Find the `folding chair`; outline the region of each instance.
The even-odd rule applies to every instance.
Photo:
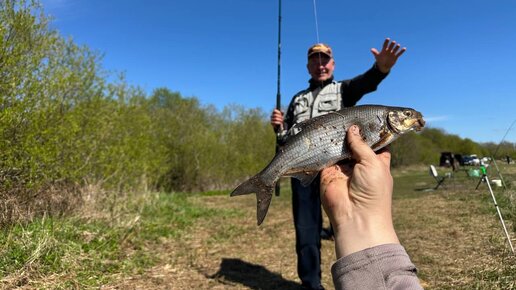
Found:
[[[446,180],[446,176],[439,176],[437,171],[434,165],[430,165],[430,174],[436,179],[437,183],[436,188],[435,186],[434,190],[438,189],[439,186]]]

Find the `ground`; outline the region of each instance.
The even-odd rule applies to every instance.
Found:
[[[279,197],[274,197],[265,222],[260,226],[256,225],[256,201],[254,195],[234,197],[222,196],[195,196],[190,200],[201,207],[229,209],[233,214],[200,219],[178,238],[162,238],[150,246],[159,258],[157,265],[128,277],[121,277],[101,289],[300,289],[296,271],[295,241],[288,186],[283,186],[285,192]],[[414,174],[396,170],[393,209],[395,225],[399,237],[418,269],[421,283],[426,289],[516,289],[516,259],[511,253],[486,185],[482,183],[479,190],[474,190],[478,180],[469,180],[459,176],[444,183],[445,187],[430,191],[435,184],[428,174]],[[327,289],[333,289],[330,272],[330,268],[335,259],[333,241],[322,241],[322,282]],[[512,243],[516,244],[516,234],[511,222],[507,221]]]
[[[281,197],[274,197],[266,219],[262,225],[256,226],[256,201],[254,195],[229,197],[227,192],[187,194],[151,193],[132,196],[117,214],[88,219],[84,217],[43,218],[30,224],[13,227],[0,240],[0,288],[41,289],[300,289],[296,269],[295,240],[288,180],[283,180]],[[516,289],[516,257],[511,251],[487,184],[480,181],[479,177],[469,177],[466,169],[456,172],[435,190],[436,181],[430,176],[427,166],[394,170],[393,220],[401,243],[406,249],[418,269],[418,276],[425,289]],[[508,189],[493,187],[512,244],[516,246],[516,181],[516,167],[502,169]],[[333,241],[324,241],[322,243],[322,283],[328,289],[333,289],[330,268],[335,260]],[[438,168],[441,176],[450,169]],[[492,179],[497,177],[491,172]]]

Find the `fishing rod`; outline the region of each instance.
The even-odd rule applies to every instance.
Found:
[[[281,91],[280,87],[281,79],[281,0],[278,0],[278,76],[277,81],[276,104],[276,109],[281,111]],[[317,39],[317,43],[319,43],[319,26],[317,22],[317,7],[314,0],[313,0],[313,4],[315,23],[315,30]],[[280,134],[281,126],[277,126],[275,129],[276,133],[276,154],[280,149],[280,145],[279,147],[280,139]],[[281,187],[280,186],[281,181],[277,181],[274,192],[276,196],[280,196]]]
[[[496,148],[494,152],[491,156],[491,159],[488,164],[489,166],[491,162],[493,162],[497,171],[499,177],[505,190],[507,190],[507,187],[503,177],[498,167],[495,159],[499,149],[502,143],[504,142],[507,135],[512,128],[516,122],[516,118],[512,123],[507,130]]]
[[[277,67],[277,84],[276,105],[276,109],[281,111],[281,99],[280,86],[281,64],[281,9],[281,0],[279,0],[278,19],[278,41],[277,60],[278,58]],[[281,126],[276,126],[276,154],[280,150],[279,142]],[[275,195],[280,197],[280,180],[276,183],[275,190]]]
[[[278,9],[278,41],[277,60],[278,58],[277,67],[277,86],[276,105],[276,109],[281,111],[281,95],[280,88],[281,66],[281,22],[282,18],[281,9],[281,0],[279,0],[278,3],[279,4]],[[313,8],[314,14],[317,43],[319,43],[319,31],[317,17],[316,1],[313,0]],[[279,147],[280,139],[280,126],[275,127],[276,135],[276,154],[280,149],[280,145]],[[275,195],[280,197],[280,181],[277,181],[275,188]]]
[[[496,155],[502,143],[504,142],[507,135],[512,128],[516,122],[516,118],[509,127],[502,138],[497,147],[493,155],[493,157],[496,157]]]

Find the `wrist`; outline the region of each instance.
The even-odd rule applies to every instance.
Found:
[[[378,70],[379,71],[384,74],[388,74],[390,72],[390,68],[381,65],[376,62],[375,65]]]
[[[384,244],[400,244],[393,226],[392,219],[390,216],[378,215],[373,215],[369,214],[364,216],[356,215],[351,219],[345,221],[334,226],[335,244],[337,259],[365,249]]]

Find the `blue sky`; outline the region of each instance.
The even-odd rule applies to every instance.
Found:
[[[371,0],[367,1],[316,0],[319,40],[332,46],[336,61],[335,79],[347,79],[364,72],[373,64],[374,58],[370,51],[372,47],[380,48],[385,37],[390,37],[407,47],[407,51],[376,91],[365,96],[358,104],[379,104],[412,107],[422,112],[429,126],[443,129],[447,132],[480,142],[499,142],[516,118],[516,2],[512,0],[482,1],[478,0],[390,1]],[[205,105],[211,104],[219,108],[235,103],[250,108],[260,107],[267,113],[275,107],[277,66],[277,38],[278,0],[264,0],[181,1],[171,0],[42,0],[45,12],[53,17],[52,27],[58,30],[61,34],[104,54],[103,66],[107,69],[125,73],[129,84],[140,86],[149,93],[159,87],[166,87],[187,97],[195,96]],[[306,50],[317,38],[312,0],[282,0],[282,38],[281,85],[282,105],[287,106],[293,94],[306,87],[309,76],[306,69]],[[516,125],[505,136],[505,141],[516,142]]]

